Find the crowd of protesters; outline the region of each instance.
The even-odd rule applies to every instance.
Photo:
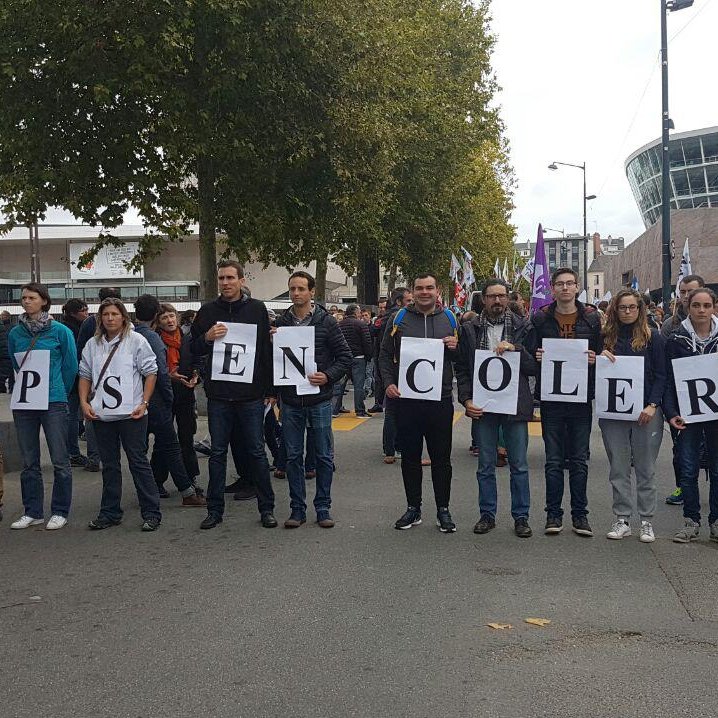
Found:
[[[531,537],[527,424],[540,416],[545,455],[545,534],[558,534],[563,530],[565,475],[567,471],[572,530],[581,537],[594,535],[588,519],[589,442],[593,420],[593,378],[597,357],[642,357],[644,368],[644,407],[636,422],[601,418],[598,422],[609,464],[608,482],[613,494],[613,518],[606,537],[619,540],[631,535],[633,522],[643,543],[653,542],[657,493],[655,466],[667,421],[672,435],[676,488],[665,501],[683,505],[684,523],[672,539],[687,543],[699,537],[701,520],[697,477],[703,460],[709,473],[709,537],[718,542],[718,420],[688,424],[680,414],[671,359],[718,353],[716,297],[698,274],[683,278],[675,310],[666,315],[646,297],[628,288],[598,307],[578,301],[578,277],[572,269],[558,268],[551,277],[552,303],[529,316],[524,298],[499,279],[488,280],[460,316],[443,306],[438,278],[431,272],[418,275],[409,287],[397,287],[375,310],[355,304],[327,309],[315,300],[315,280],[308,272],[296,271],[287,280],[291,307],[277,315],[249,294],[241,264],[227,259],[218,264],[219,296],[194,312],[181,313],[149,294],[136,299],[132,318],[116,289],[102,288],[98,313],[88,316],[88,305],[78,298],[67,301],[58,320],[49,315],[51,300],[46,287],[33,283],[23,285],[19,321],[5,314],[0,325],[0,391],[12,391],[14,377],[35,350],[49,354],[47,408],[12,410],[22,461],[21,486],[23,511],[10,528],[63,529],[71,512],[73,470],[102,472],[101,506],[88,528],[104,530],[122,522],[123,452],[136,489],[144,532],[160,527],[166,479],[171,478],[184,506],[206,509],[201,529],[212,529],[223,521],[227,493],[239,500],[256,499],[261,526],[276,528],[273,476],[287,481],[290,511],[283,527],[297,529],[307,521],[307,481],[315,480],[313,507],[319,527],[333,528],[331,489],[335,469],[332,419],[351,412],[342,405],[351,381],[355,418],[383,415],[382,448],[384,464],[400,461],[407,505],[394,528],[408,530],[422,522],[422,482],[424,466],[430,466],[438,527],[444,534],[457,531],[450,512],[454,407],[457,398],[472,422],[471,452],[477,457],[478,517],[473,532],[484,535],[496,527],[498,511],[496,468],[508,464],[513,528],[519,538]],[[584,402],[541,401],[540,376],[544,339],[586,339],[589,389]],[[491,413],[474,404],[472,391],[476,349],[519,354],[518,405],[514,415]],[[399,372],[403,338],[441,339],[444,357],[440,399],[434,401],[401,397]],[[271,343],[278,328],[313,326],[315,366],[305,377],[313,391],[300,393],[296,386],[274,386]],[[234,322],[257,327],[252,382],[229,381],[213,372],[212,349]],[[94,398],[114,359],[132,380],[131,400],[122,412],[99,414]],[[54,474],[49,518],[45,524],[40,428],[43,432]],[[208,437],[197,441],[197,388],[207,396]],[[209,455],[206,493],[201,486],[197,451]],[[238,478],[227,482],[228,455],[232,456]],[[0,507],[2,503],[2,459],[0,453]]]

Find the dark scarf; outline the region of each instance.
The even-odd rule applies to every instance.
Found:
[[[516,335],[516,316],[509,308],[501,315],[496,322],[490,321],[485,310],[483,311],[475,321],[475,329],[477,337],[477,349],[490,350],[488,335],[488,326],[502,324],[503,328],[501,340],[514,344],[514,340]]]

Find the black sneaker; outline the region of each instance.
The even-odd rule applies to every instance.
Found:
[[[365,411],[361,412],[361,411],[354,414],[358,417],[363,418],[370,418],[371,416],[372,415]]]
[[[206,530],[215,528],[217,526],[222,523],[223,517],[212,514],[208,514],[206,518],[202,522],[200,525],[200,529]]]
[[[496,525],[494,517],[489,514],[482,514],[479,520],[475,525],[472,531],[477,534],[484,534],[495,528]]]
[[[549,516],[546,521],[544,533],[547,534],[556,534],[560,533],[563,529],[562,519],[559,517]]]
[[[73,467],[85,467],[87,464],[87,457],[80,455],[70,457],[70,465]]]
[[[442,507],[437,509],[437,525],[442,533],[451,533],[456,532],[456,526],[447,507]]]
[[[244,487],[235,493],[233,499],[239,501],[245,501],[254,499],[258,496],[255,490],[251,488]]]
[[[416,508],[409,505],[406,511],[395,523],[395,528],[401,530],[409,529],[422,523],[421,512],[420,508]]]
[[[382,406],[378,404],[375,404],[374,406],[369,409],[368,408],[368,413],[383,413],[384,410]]]
[[[196,442],[193,447],[196,453],[201,454],[205,456],[210,456],[211,452],[211,448],[201,442]]]
[[[90,472],[96,473],[101,471],[101,468],[99,464],[92,462],[88,461],[83,467],[85,471]]]
[[[155,531],[159,528],[160,524],[160,518],[153,517],[145,520],[142,525],[141,530],[145,532]]]
[[[165,499],[170,497],[169,493],[166,489],[163,484],[157,484],[159,496],[161,499]]]
[[[573,519],[573,530],[576,534],[589,537],[593,536],[592,530],[586,517],[585,516],[581,516]]]
[[[224,493],[235,493],[242,488],[242,481],[238,478],[230,484],[225,485]]]
[[[532,536],[532,531],[528,523],[528,519],[525,517],[520,517],[515,520],[515,524],[514,529],[516,535],[521,538],[527,538]]]
[[[88,527],[92,530],[101,530],[116,526],[121,523],[121,519],[111,519],[107,517],[103,516],[98,516],[97,518],[89,522]]]
[[[266,511],[261,514],[261,523],[264,528],[273,528],[277,527],[278,523],[276,519],[271,511]]]

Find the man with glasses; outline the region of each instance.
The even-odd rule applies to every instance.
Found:
[[[589,443],[592,420],[592,401],[594,397],[594,381],[595,357],[602,349],[601,324],[598,312],[595,307],[577,302],[578,276],[571,268],[559,268],[551,276],[551,285],[554,302],[535,313],[532,319],[532,329],[526,342],[527,347],[540,363],[543,354],[542,341],[547,338],[587,339],[589,348],[587,358],[589,366],[588,396],[586,403],[554,402],[541,401],[541,413],[542,431],[545,448],[546,507],[547,519],[545,527],[545,534],[559,534],[563,528],[564,464],[568,461],[573,531],[581,536],[593,536],[587,517],[587,488]],[[540,381],[537,381],[536,394],[540,398]]]
[[[494,528],[497,509],[496,465],[496,452],[499,441],[499,431],[502,430],[510,468],[511,510],[516,536],[526,539],[533,534],[528,522],[530,499],[527,453],[528,441],[528,424],[533,414],[533,401],[527,377],[536,375],[538,366],[534,358],[521,344],[528,331],[529,321],[510,310],[508,288],[503,280],[493,279],[487,282],[482,291],[485,308],[479,316],[465,325],[459,343],[459,359],[456,365],[459,401],[465,406],[467,416],[477,421],[480,453],[477,473],[480,517],[474,528],[474,533],[485,534]],[[494,351],[497,355],[515,351],[521,354],[518,403],[516,416],[485,412],[472,402],[475,353],[477,349]]]
[[[665,319],[661,327],[661,335],[667,340],[673,334],[681,330],[683,321],[688,317],[689,295],[694,289],[706,287],[704,280],[700,275],[692,274],[683,278],[678,287],[678,296],[674,313]],[[683,505],[683,500],[677,456],[677,443],[681,434],[674,427],[670,426],[671,435],[673,440],[673,464],[676,488],[673,492],[666,497],[665,502],[671,505]]]

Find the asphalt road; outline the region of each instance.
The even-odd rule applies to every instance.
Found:
[[[652,545],[640,544],[637,535],[619,542],[604,539],[611,522],[607,463],[597,427],[593,434],[588,497],[595,537],[543,536],[543,451],[541,438],[531,437],[530,451],[534,538],[522,541],[513,535],[508,502],[508,469],[500,469],[499,526],[485,537],[471,533],[477,517],[476,461],[467,453],[469,425],[465,418],[455,424],[452,510],[459,532],[442,535],[433,523],[433,498],[427,476],[424,525],[401,533],[391,527],[405,507],[399,467],[381,463],[381,418],[371,418],[353,430],[336,433],[337,471],[333,490],[336,527],[327,531],[310,522],[298,530],[262,529],[254,504],[230,502],[224,523],[213,531],[198,530],[204,511],[180,508],[177,494],[165,501],[162,528],[154,534],[140,533],[136,498],[129,477],[125,484],[125,522],[119,527],[96,533],[85,528],[99,506],[100,476],[77,471],[71,523],[63,531],[9,531],[9,523],[20,511],[18,473],[6,478],[5,520],[0,525],[0,716],[107,717],[206,716],[640,716],[713,716],[718,695],[715,678],[718,655],[718,545],[708,542],[706,525],[699,543],[678,546],[669,539],[681,521],[681,509],[661,503],[673,485],[669,434],[665,435],[658,469],[661,501],[654,525],[659,539]],[[288,515],[287,482],[275,481],[278,520]],[[550,619],[544,628],[524,623],[527,616]],[[492,630],[489,622],[510,623],[511,629]]]

